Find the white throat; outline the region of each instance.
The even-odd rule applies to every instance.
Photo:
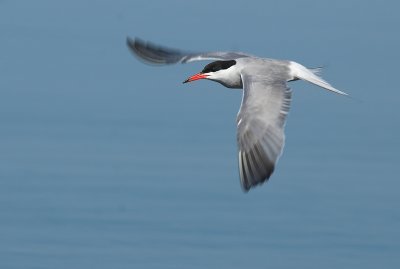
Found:
[[[232,67],[214,72],[209,73],[209,76],[206,78],[220,83],[226,87],[231,88],[241,88],[243,87],[240,73],[237,67],[236,66],[232,66]]]

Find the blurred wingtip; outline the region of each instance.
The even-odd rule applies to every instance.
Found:
[[[151,51],[147,50],[150,44],[142,39],[137,37],[133,37],[127,36],[126,41],[128,48],[137,59],[146,64],[147,64],[151,65],[160,64],[154,56]]]
[[[127,36],[126,40],[126,44],[131,51],[134,52],[135,44],[135,39],[137,38],[134,39],[129,36]]]
[[[141,39],[137,37],[132,38],[132,37],[127,36],[126,42],[129,49],[138,59],[147,64],[154,65],[162,65],[176,63],[182,58],[181,54],[178,50],[166,48]]]
[[[127,36],[126,41],[127,46],[134,52],[136,53],[137,51],[137,47],[141,45],[145,44],[145,42],[139,38],[135,37],[133,38],[129,36]]]

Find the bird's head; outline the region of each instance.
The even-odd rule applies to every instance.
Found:
[[[206,65],[202,71],[190,77],[182,83],[184,83],[191,82],[196,80],[203,79],[207,79],[211,80],[218,81],[224,80],[227,76],[229,72],[228,69],[236,64],[236,60],[230,60],[226,61],[215,61],[210,63]]]

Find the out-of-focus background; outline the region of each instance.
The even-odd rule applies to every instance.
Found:
[[[398,76],[400,37],[399,3],[395,1],[222,1],[53,1],[49,0],[27,1],[1,0],[0,8],[0,268],[336,268],[395,268],[400,266],[399,98]],[[286,127],[287,141],[284,153],[271,180],[266,184],[245,194],[240,189],[237,166],[235,118],[241,101],[241,91],[227,89],[216,83],[205,81],[182,85],[182,81],[202,68],[203,62],[165,67],[154,67],[143,64],[132,56],[125,43],[128,34],[168,46],[197,51],[238,50],[265,57],[294,60],[310,67],[324,66],[323,77],[339,89],[350,93],[353,98],[340,97],[304,82],[293,82],[294,99]]]

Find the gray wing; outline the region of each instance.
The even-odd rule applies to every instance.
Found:
[[[131,51],[137,56],[141,59],[148,63],[157,64],[161,65],[164,64],[187,63],[188,62],[204,60],[229,60],[246,57],[252,56],[247,54],[242,53],[230,52],[218,52],[196,53],[185,52],[175,49],[168,48],[153,44],[154,43],[146,42],[138,38],[132,39],[128,37],[127,40],[127,44]]]
[[[239,151],[239,166],[240,178],[243,189],[247,191],[251,188],[268,180],[274,170],[275,165],[282,151],[284,144],[284,128],[286,116],[289,110],[291,98],[291,90],[286,86],[285,80],[279,79],[274,80],[269,78],[242,74],[243,90],[243,97],[241,107],[237,119],[238,128],[237,139]]]

